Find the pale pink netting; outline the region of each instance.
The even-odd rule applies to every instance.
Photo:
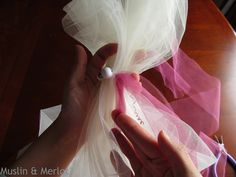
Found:
[[[201,69],[197,63],[186,55],[180,48],[173,57],[173,67],[167,61],[156,68],[162,75],[165,84],[173,93],[176,100],[171,102],[167,101],[161,92],[146,79],[142,77],[141,80],[142,86],[138,81],[133,78],[132,74],[128,73],[120,73],[115,75],[117,94],[117,108],[125,112],[134,117],[137,122],[146,129],[153,133],[154,136],[158,134],[160,130],[164,130],[174,139],[185,145],[193,161],[198,169],[204,169],[204,161],[211,161],[208,150],[205,148],[206,144],[197,140],[198,138],[197,134],[187,125],[189,125],[198,133],[203,132],[210,136],[218,129],[219,123],[220,89],[220,84],[219,80],[209,75]],[[226,160],[223,155],[218,164],[218,175],[224,177],[225,160]],[[218,146],[210,146],[211,151],[216,155],[219,150]],[[204,172],[204,177],[212,175],[211,171],[211,167]],[[205,140],[208,145],[213,143],[212,139]]]
[[[180,48],[173,57],[173,67],[167,62],[164,63],[155,68],[161,73],[166,86],[172,91],[174,95],[178,100],[174,101],[170,103],[171,107],[176,114],[183,120],[188,124],[198,133],[201,131],[207,134],[207,135],[211,135],[217,131],[219,126],[220,97],[220,81],[203,71],[200,67],[194,60],[189,58]]]
[[[218,129],[220,84],[218,80],[210,76],[200,69],[196,63],[185,55],[182,51],[178,49],[185,30],[187,15],[188,4],[187,0],[150,0],[146,1],[140,0],[74,0],[65,6],[66,16],[62,19],[63,26],[66,32],[75,39],[82,43],[93,55],[100,48],[109,43],[118,43],[118,47],[116,56],[111,57],[105,66],[110,68],[113,72],[113,77],[102,80],[100,87],[88,115],[86,119],[87,122],[82,131],[81,140],[78,144],[79,151],[74,158],[71,164],[71,171],[68,176],[104,177],[109,176],[116,176],[127,173],[124,168],[119,172],[116,171],[110,161],[110,155],[111,151],[116,150],[125,162],[127,166],[131,166],[123,153],[122,153],[114,137],[111,136],[110,131],[115,125],[111,118],[111,112],[116,106],[126,112],[144,128],[156,137],[160,130],[165,130],[170,136],[178,142],[184,144],[198,170],[202,170],[215,163],[216,159],[212,152],[197,134],[201,131],[209,135],[215,132]],[[162,94],[149,81],[144,78],[141,79],[142,85],[132,77],[132,73],[140,74],[145,71],[156,66],[156,69],[161,73],[166,86],[170,88],[177,100],[169,103]],[[166,61],[173,56],[173,67],[166,62]],[[141,55],[137,58],[136,56],[137,52]]]

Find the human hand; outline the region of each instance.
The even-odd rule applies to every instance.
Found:
[[[117,48],[117,44],[108,44],[97,51],[94,56],[88,56],[85,50],[82,46],[78,45],[77,48],[77,55],[76,62],[72,71],[72,73],[68,83],[66,87],[64,99],[62,106],[62,110],[59,117],[67,120],[67,122],[71,120],[71,125],[76,126],[82,126],[87,113],[88,109],[91,105],[91,101],[99,87],[100,82],[97,78],[98,75],[106,61],[109,57],[116,53]]]
[[[44,167],[48,167],[51,169],[58,169],[62,170],[66,168],[80,148],[78,145],[79,142],[83,124],[85,120],[86,114],[91,100],[96,93],[96,90],[99,85],[99,81],[97,80],[97,76],[105,63],[107,58],[115,53],[117,46],[114,44],[110,44],[101,48],[94,56],[88,57],[83,47],[81,46],[77,46],[77,51],[78,55],[76,59],[76,63],[73,70],[65,91],[65,97],[62,106],[62,110],[59,116],[43,134],[36,140],[33,143],[26,151],[10,168],[13,169],[20,167],[29,171],[34,167],[38,171]],[[59,176],[61,173],[56,173],[51,176]],[[35,176],[35,174],[27,174],[27,176]],[[46,176],[39,174],[36,176]],[[12,176],[18,176],[13,174]]]
[[[122,151],[130,161],[133,170],[135,174],[130,176],[135,177],[196,177],[200,177],[201,175],[196,168],[193,163],[189,156],[183,147],[172,140],[162,130],[158,136],[158,141],[146,131],[137,123],[131,118],[127,115],[115,109],[112,113],[112,117],[117,125],[123,132],[125,136],[116,128],[112,129],[112,131]]]

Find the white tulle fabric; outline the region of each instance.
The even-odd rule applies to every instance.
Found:
[[[101,47],[109,43],[116,43],[120,44],[116,59],[111,66],[114,72],[124,71],[141,73],[146,70],[151,68],[161,63],[172,56],[172,52],[175,51],[179,44],[183,35],[185,28],[187,12],[187,0],[104,0],[74,0],[65,7],[64,9],[67,13],[62,22],[66,32],[86,46],[91,52],[93,54]],[[154,53],[139,61],[135,60],[135,53],[138,50],[142,50],[152,52]]]
[[[117,55],[110,59],[106,65],[113,69],[114,74],[126,72],[133,73],[141,73],[162,63],[171,57],[178,48],[185,29],[187,13],[187,0],[72,0],[64,9],[67,13],[62,22],[65,30],[68,34],[86,46],[93,54],[101,47],[109,43],[118,43],[118,48]],[[111,128],[115,127],[114,123],[111,118],[111,112],[116,106],[116,91],[114,78],[102,80],[98,93],[89,112],[78,147],[80,150],[70,165],[70,169],[65,175],[71,176],[92,177],[97,177],[118,176],[122,174],[124,176],[129,176],[127,168],[123,166],[117,165],[120,157],[129,168],[130,166],[129,162],[120,150],[114,137],[110,132]],[[169,112],[154,106],[145,95],[130,91],[128,87],[124,93],[126,112],[136,120],[137,114],[144,122],[144,128],[156,137],[160,130],[163,129],[174,139],[185,145],[193,160],[198,169],[201,170],[209,166],[215,162],[215,157],[190,126],[185,123]],[[115,155],[116,164],[119,168],[113,166],[110,160],[110,155],[114,150],[118,152],[120,156]],[[141,51],[145,54],[140,57],[135,56]],[[151,120],[147,117],[157,117]]]

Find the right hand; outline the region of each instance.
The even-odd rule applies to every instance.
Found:
[[[190,157],[182,146],[178,144],[169,138],[167,134],[162,131],[159,134],[157,140],[154,138],[137,123],[131,118],[127,115],[115,109],[112,113],[112,117],[116,124],[123,131],[124,135],[116,128],[112,129],[112,131],[122,151],[126,155],[130,162],[132,167],[135,174],[130,171],[133,177],[196,177],[201,177],[201,175],[194,165]]]

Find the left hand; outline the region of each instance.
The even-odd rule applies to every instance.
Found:
[[[78,45],[77,48],[77,54],[76,63],[73,68],[72,73],[66,88],[64,99],[62,106],[62,110],[60,114],[60,117],[67,120],[72,122],[71,126],[78,126],[81,128],[83,124],[88,110],[91,105],[91,101],[99,87],[100,82],[97,78],[98,75],[105,63],[107,59],[111,56],[116,53],[117,48],[117,44],[108,44],[97,51],[95,55],[88,57],[85,50],[82,46]]]
[[[77,50],[78,56],[76,59],[76,63],[71,76],[67,85],[64,100],[62,106],[62,110],[57,120],[53,122],[49,128],[36,140],[34,142],[27,150],[10,168],[15,169],[20,166],[22,169],[26,169],[30,172],[33,166],[38,171],[46,167],[49,169],[65,169],[71,161],[80,148],[79,148],[78,144],[80,140],[81,131],[86,117],[87,111],[91,105],[90,102],[96,93],[96,90],[99,85],[99,81],[97,80],[97,76],[105,63],[107,58],[116,52],[116,44],[110,44],[101,48],[94,56],[88,57],[83,47],[78,45]],[[35,174],[28,173],[27,177],[34,177]],[[50,176],[58,177],[61,173],[56,173]],[[45,176],[45,174],[37,174],[37,176]],[[11,176],[17,176],[16,174]]]

